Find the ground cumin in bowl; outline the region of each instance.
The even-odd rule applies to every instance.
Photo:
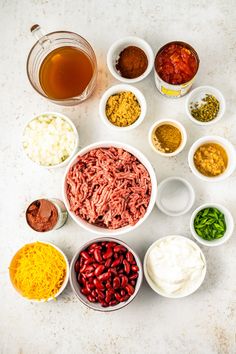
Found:
[[[161,120],[154,123],[149,132],[149,143],[153,150],[163,156],[168,156],[166,157],[174,156],[181,152],[185,146],[187,140],[187,136],[186,131],[183,125],[177,121],[169,119],[170,120]]]

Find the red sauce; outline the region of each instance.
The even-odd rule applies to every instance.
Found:
[[[155,68],[158,74],[162,80],[170,84],[176,85],[180,85],[186,83],[192,79],[195,75],[197,71],[198,67],[198,61],[195,54],[188,48],[182,44],[176,43],[170,43],[169,45],[165,46],[161,52],[157,54],[155,61]]]

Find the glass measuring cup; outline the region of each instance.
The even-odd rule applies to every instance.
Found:
[[[42,96],[59,105],[68,106],[76,105],[87,99],[92,93],[96,85],[97,73],[97,65],[95,53],[89,43],[82,37],[76,33],[65,31],[58,31],[47,34],[43,33],[39,25],[35,25],[31,27],[31,31],[37,39],[37,41],[29,53],[26,66],[28,78],[34,89]],[[43,61],[52,51],[65,46],[73,47],[84,53],[88,57],[92,67],[93,73],[91,78],[87,86],[82,93],[77,96],[68,98],[57,98],[49,97],[42,88],[40,82],[40,77],[39,73]]]

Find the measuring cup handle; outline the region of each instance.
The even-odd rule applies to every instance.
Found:
[[[34,24],[30,29],[31,32],[39,43],[41,45],[44,47],[47,45],[51,44],[51,40],[49,39],[41,28],[40,25],[36,24]]]

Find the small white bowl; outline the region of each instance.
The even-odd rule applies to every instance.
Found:
[[[151,245],[148,249],[145,255],[143,263],[143,269],[146,280],[150,287],[158,294],[164,297],[173,299],[182,298],[190,295],[197,291],[203,282],[206,274],[206,260],[204,255],[202,251],[198,245],[194,242],[186,237],[179,235],[170,235],[161,238],[157,240],[153,243]],[[160,290],[150,277],[148,273],[147,266],[147,261],[150,253],[153,248],[158,244],[164,240],[169,238],[169,239],[173,238],[184,239],[197,249],[200,253],[205,266],[202,272],[201,277],[194,287],[193,287],[187,291],[181,294],[175,295],[167,294],[163,291]]]
[[[193,90],[187,97],[185,105],[187,115],[188,115],[189,119],[198,125],[207,126],[212,125],[218,122],[223,116],[225,112],[226,102],[225,104],[225,99],[221,92],[217,89],[211,86],[200,86]],[[219,111],[216,117],[212,120],[208,122],[205,122],[199,121],[192,116],[190,106],[192,102],[195,103],[200,102],[204,98],[206,94],[208,94],[212,95],[219,101],[220,105]]]
[[[135,87],[131,85],[123,84],[118,84],[120,85],[115,85],[106,90],[101,98],[99,106],[99,113],[102,120],[106,125],[107,126],[115,130],[124,131],[129,131],[134,129],[141,124],[145,117],[147,109],[146,99],[145,98],[141,91]],[[111,123],[107,117],[106,112],[106,105],[109,98],[111,96],[121,92],[132,92],[136,97],[139,103],[141,108],[141,112],[140,115],[136,121],[132,124],[128,126],[124,127],[120,127],[115,125]]]
[[[70,284],[74,292],[81,302],[89,308],[97,311],[104,312],[109,312],[118,310],[123,308],[133,301],[137,295],[140,289],[143,279],[143,275],[142,264],[139,257],[135,251],[124,242],[118,239],[109,237],[102,237],[89,241],[79,248],[79,249],[75,254],[71,262],[70,269]],[[88,301],[87,297],[80,292],[80,286],[76,278],[76,273],[74,268],[76,262],[79,257],[80,253],[93,243],[107,241],[116,242],[121,245],[122,245],[126,248],[132,253],[139,268],[139,276],[138,276],[134,292],[127,301],[118,304],[114,306],[103,307],[98,303],[93,303]]]
[[[206,136],[196,140],[191,147],[188,154],[188,161],[190,168],[196,177],[197,177],[204,181],[212,182],[216,182],[224,180],[230,176],[234,171],[236,166],[236,154],[234,146],[226,139],[222,137],[218,136]],[[215,143],[221,145],[225,150],[227,154],[228,158],[228,164],[226,169],[221,175],[214,177],[209,177],[204,175],[199,172],[195,165],[194,160],[194,155],[197,149],[202,145],[206,144],[209,143]]]
[[[19,291],[17,290],[12,282],[11,280],[12,285],[17,292],[19,294],[25,299],[28,301],[33,302],[48,302],[55,299],[56,298],[63,292],[67,285],[69,280],[70,269],[68,260],[66,256],[62,250],[52,243],[51,242],[39,241],[41,243],[52,246],[53,247],[62,255],[65,261],[66,265],[66,275],[64,280],[60,288],[56,294],[54,296],[47,299],[35,300],[37,299],[29,299],[21,295]],[[11,263],[16,254],[20,249],[14,254],[11,261]],[[25,245],[21,247],[22,249]],[[35,242],[30,242],[33,243],[37,243]]]
[[[171,157],[175,156],[181,152],[184,148],[186,144],[187,140],[187,135],[185,127],[179,122],[177,120],[171,119],[163,119],[154,123],[149,130],[149,133],[148,138],[150,146],[154,152],[155,151],[158,154],[165,157]],[[152,135],[156,128],[159,126],[164,125],[162,124],[167,124],[172,125],[179,129],[181,133],[182,137],[182,140],[180,145],[174,152],[170,153],[165,153],[157,149],[154,145],[152,139]]]
[[[157,206],[161,211],[167,215],[172,216],[178,216],[186,214],[192,207],[195,200],[195,194],[194,190],[192,186],[186,179],[179,177],[170,177],[165,179],[158,185],[156,202]],[[182,203],[183,200],[185,200],[185,204]]]
[[[78,150],[79,146],[79,135],[77,130],[74,124],[71,119],[70,119],[62,113],[52,112],[47,111],[37,115],[32,118],[28,120],[23,129],[23,135],[26,128],[30,122],[39,117],[45,115],[53,115],[62,119],[66,121],[72,128],[74,132],[75,136],[75,146],[71,154],[67,159],[60,163],[55,165],[52,165],[48,166],[39,164],[31,159],[26,153],[22,143],[22,146],[24,153],[29,160],[35,164],[39,166],[43,167],[47,169],[53,169],[63,167],[67,165],[68,163]]]
[[[151,71],[153,67],[154,61],[154,54],[151,47],[150,46],[146,41],[142,39],[137,37],[130,36],[118,40],[114,43],[113,44],[108,51],[107,56],[107,65],[111,74],[113,75],[113,77],[122,82],[127,83],[133,83],[138,82],[142,80],[147,77],[147,76]],[[147,68],[143,74],[136,78],[130,79],[122,77],[119,72],[116,68],[116,64],[120,54],[124,49],[128,47],[129,46],[134,46],[138,47],[144,51],[146,55],[148,60],[148,64]]]
[[[212,247],[216,246],[221,245],[229,240],[229,239],[232,235],[234,228],[234,222],[233,217],[229,210],[227,208],[220,204],[214,203],[206,203],[197,208],[192,214],[190,221],[190,228],[192,235],[195,239],[197,241],[203,245],[206,246]],[[199,236],[198,235],[195,230],[194,225],[194,220],[196,216],[199,211],[206,208],[211,208],[209,207],[216,208],[221,212],[223,213],[225,217],[226,227],[226,231],[224,235],[219,239],[214,240],[210,241],[204,239]]]
[[[155,173],[153,168],[146,156],[137,149],[132,146],[125,143],[114,141],[100,141],[87,146],[80,150],[76,156],[70,162],[66,169],[65,174],[63,180],[62,192],[64,203],[70,215],[75,222],[80,226],[86,230],[101,236],[107,236],[121,235],[132,231],[137,228],[147,219],[151,212],[155,204],[156,197],[157,193],[157,182]],[[77,157],[85,154],[92,150],[99,148],[107,148],[112,147],[121,148],[127,151],[133,155],[144,165],[148,172],[150,176],[152,188],[150,200],[149,204],[144,215],[135,225],[131,226],[126,226],[121,228],[115,229],[109,229],[97,226],[89,223],[78,216],[77,216],[70,210],[70,206],[66,191],[66,180],[67,174],[69,170],[77,161]]]

